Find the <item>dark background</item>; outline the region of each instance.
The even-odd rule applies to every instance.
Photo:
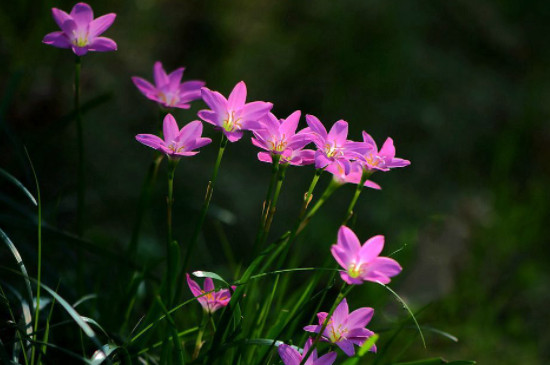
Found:
[[[184,79],[199,79],[226,95],[240,79],[247,83],[250,100],[273,101],[275,115],[285,117],[296,109],[318,116],[327,126],[342,118],[350,123],[351,138],[358,139],[365,129],[381,144],[388,135],[394,138],[398,156],[411,160],[411,167],[373,175],[384,190],[364,192],[358,205],[355,229],[362,241],[375,234],[386,235],[386,253],[406,246],[396,257],[405,268],[393,287],[417,309],[429,304],[421,313],[420,321],[458,336],[460,343],[429,336],[428,351],[413,345],[413,355],[476,359],[482,364],[541,364],[550,361],[549,269],[550,175],[550,77],[548,37],[550,29],[550,3],[542,1],[422,0],[403,2],[373,0],[181,1],[138,0],[134,1],[90,1],[97,17],[110,11],[119,14],[113,26],[104,34],[118,42],[118,52],[89,54],[82,58],[82,101],[94,104],[84,115],[87,182],[87,237],[112,251],[123,251],[129,240],[142,181],[153,154],[134,140],[137,133],[155,133],[160,124],[157,107],[138,92],[129,78],[136,75],[151,80],[153,62],[160,59],[168,71],[185,65]],[[26,145],[39,175],[46,221],[59,229],[73,231],[76,196],[76,130],[71,120],[74,61],[72,52],[40,44],[43,35],[57,29],[49,9],[54,6],[69,11],[74,2],[19,0],[0,3],[0,165],[32,189],[33,184],[22,146]],[[237,259],[248,253],[257,227],[259,211],[271,170],[255,158],[256,150],[246,137],[227,148],[211,210],[193,268],[231,274],[218,241],[226,235]],[[191,234],[215,157],[219,135],[207,125],[204,132],[215,141],[196,157],[183,160],[178,167],[175,186],[175,236],[183,239]],[[328,256],[329,239],[335,232],[354,190],[350,185],[338,191],[304,235],[296,266],[321,265]],[[35,231],[25,226],[31,206],[3,181],[0,209],[1,224],[30,262],[35,258]],[[163,165],[140,245],[140,257],[163,257],[165,170]],[[295,219],[300,200],[313,174],[313,168],[290,168],[272,234],[283,232]],[[45,281],[54,286],[60,276],[70,282],[77,260],[70,242],[52,237],[44,242]],[[111,268],[98,253],[86,253],[90,292],[113,280]],[[194,119],[204,104],[198,100],[190,111],[177,110],[173,113],[180,124]]]

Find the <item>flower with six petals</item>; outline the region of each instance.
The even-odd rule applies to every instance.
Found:
[[[300,365],[304,357],[308,352],[312,344],[312,339],[308,338],[306,342],[302,354],[298,350],[291,346],[284,344],[279,345],[278,350],[279,355],[284,364],[285,365]],[[334,362],[337,356],[336,352],[330,352],[320,357],[318,357],[316,348],[314,349],[308,358],[303,365],[332,365]]]
[[[361,346],[370,337],[375,333],[364,327],[370,322],[374,313],[374,309],[367,307],[360,308],[349,314],[349,308],[345,297],[336,308],[329,320],[327,325],[322,333],[321,339],[326,342],[330,342],[337,345],[347,356],[353,356],[355,353],[354,345]],[[316,333],[320,332],[329,313],[323,312],[317,313],[319,325],[309,325],[304,327],[305,331]],[[376,347],[374,346],[369,350],[376,351]]]
[[[399,158],[395,158],[396,151],[392,139],[388,137],[379,151],[374,140],[367,132],[363,131],[362,136],[365,143],[373,146],[363,155],[364,159],[362,159],[364,167],[371,171],[373,170],[388,171],[392,168],[399,167],[404,167],[410,165],[410,161]]]
[[[244,130],[249,130],[257,128],[260,126],[258,121],[266,115],[271,109],[273,105],[267,102],[258,101],[246,103],[247,90],[245,84],[242,80],[234,87],[227,100],[223,95],[216,91],[212,91],[205,87],[201,88],[201,94],[204,101],[211,110],[201,110],[198,114],[200,118],[222,130],[230,142],[238,141],[242,136]]]
[[[136,136],[136,140],[145,145],[155,149],[164,153],[171,159],[176,160],[183,156],[192,156],[198,153],[197,149],[211,143],[211,139],[201,137],[203,127],[201,122],[197,120],[189,123],[180,130],[175,119],[171,114],[167,114],[164,119],[163,124],[163,139],[155,135],[149,134],[140,134]]]
[[[366,241],[362,246],[354,232],[349,228],[345,226],[341,226],[338,232],[338,236],[337,243],[331,247],[331,252],[336,261],[346,270],[340,273],[341,278],[348,284],[361,284],[365,281],[379,282],[385,284],[390,283],[390,278],[400,273],[402,269],[400,265],[393,259],[379,256],[384,246],[384,236],[380,235],[375,236]]]
[[[147,98],[156,102],[167,108],[177,108],[186,109],[190,108],[190,102],[201,98],[201,93],[200,89],[204,86],[205,82],[195,80],[191,81],[181,82],[184,70],[183,66],[168,74],[166,73],[160,61],[156,61],[153,68],[154,85],[142,78],[138,77],[131,77],[134,84]]]
[[[191,279],[189,274],[186,274],[188,286],[193,294],[206,312],[213,313],[217,310],[228,305],[231,298],[231,294],[229,289],[221,289],[216,292],[212,278],[205,278],[204,283],[204,289],[201,289],[199,285],[195,281]]]
[[[83,56],[89,51],[105,52],[117,50],[117,45],[112,39],[99,36],[111,26],[116,17],[114,13],[107,14],[94,19],[92,7],[85,3],[76,3],[69,14],[64,11],[56,8],[52,8],[52,14],[55,21],[61,30],[47,34],[43,39],[43,43],[60,48],[71,48],[77,56]]]

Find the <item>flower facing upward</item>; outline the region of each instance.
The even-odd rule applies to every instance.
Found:
[[[355,142],[347,140],[348,130],[348,123],[343,120],[339,120],[333,125],[328,133],[326,129],[319,119],[312,115],[306,115],[306,120],[309,127],[309,131],[313,133],[313,141],[317,148],[315,155],[315,168],[323,168],[337,161],[341,163],[345,170],[346,174],[350,171],[350,160],[360,158],[362,154],[369,150],[370,146],[363,142]]]
[[[201,289],[199,285],[195,281],[191,279],[189,274],[186,274],[187,278],[187,282],[190,289],[192,293],[197,299],[205,311],[209,313],[213,313],[217,310],[228,305],[231,298],[231,294],[229,289],[222,289],[216,292],[213,282],[212,278],[205,278],[204,283],[204,289]]]
[[[302,354],[297,350],[291,346],[285,344],[281,344],[278,348],[278,352],[284,364],[285,365],[300,365],[303,358],[308,352],[312,344],[312,340],[310,337],[306,342]],[[316,348],[314,349],[308,358],[304,365],[332,365],[334,362],[337,356],[336,352],[330,352],[320,357],[318,357]]]
[[[190,102],[201,98],[201,88],[205,83],[201,81],[191,81],[181,82],[184,70],[183,66],[168,74],[165,71],[160,60],[154,63],[153,72],[155,86],[141,77],[132,77],[132,80],[137,88],[149,99],[157,102],[163,106],[169,108],[177,108],[186,109],[190,108]]]
[[[368,240],[361,246],[359,240],[353,231],[349,228],[342,225],[338,232],[338,238],[337,243],[331,247],[331,253],[335,259],[346,271],[340,273],[342,279],[349,284],[361,284],[365,281],[379,282],[385,284],[390,283],[390,278],[400,273],[402,269],[400,265],[393,259],[379,256],[384,246],[384,236],[378,235],[373,237]]]
[[[363,163],[365,167],[370,170],[375,170],[388,171],[392,168],[399,167],[404,167],[410,165],[410,161],[399,158],[395,158],[396,151],[393,142],[392,138],[387,138],[380,150],[379,151],[373,138],[363,130],[363,141],[373,147],[364,154],[364,159]]]
[[[352,357],[355,353],[354,344],[360,346],[370,337],[375,333],[365,328],[372,318],[374,311],[372,308],[366,307],[360,308],[350,313],[346,298],[335,308],[334,312],[322,334],[321,339],[324,341],[336,344],[347,355]],[[319,325],[311,325],[304,327],[304,331],[319,333],[328,314],[324,312],[317,313]],[[374,346],[369,350],[376,351],[376,347]]]
[[[199,120],[188,123],[180,130],[175,119],[171,114],[167,114],[164,119],[163,124],[163,134],[164,140],[155,135],[149,134],[140,134],[136,136],[136,140],[145,145],[165,153],[170,159],[178,159],[183,156],[192,156],[198,153],[197,149],[211,143],[211,138],[201,138],[202,130],[202,124]]]
[[[313,162],[314,150],[303,150],[304,147],[312,141],[312,135],[305,130],[301,130],[297,134],[296,131],[300,117],[300,111],[296,111],[287,118],[278,120],[272,113],[268,113],[260,122],[260,127],[253,130],[254,137],[251,142],[256,146],[267,151],[258,153],[258,160],[265,162],[272,162],[272,154],[281,155],[281,163],[289,163],[293,165],[304,165]]]
[[[56,8],[52,8],[52,14],[55,21],[62,30],[47,34],[43,39],[43,43],[60,48],[71,48],[76,55],[80,56],[84,55],[89,51],[105,52],[117,50],[117,45],[112,39],[98,36],[110,27],[115,19],[116,14],[112,13],[93,19],[93,10],[87,3],[76,3],[69,14],[64,11]]]
[[[247,91],[245,83],[241,80],[234,88],[227,99],[218,92],[212,91],[205,87],[201,88],[201,94],[204,101],[211,110],[201,110],[198,114],[200,118],[222,130],[230,142],[238,141],[242,136],[244,130],[251,130],[259,127],[259,120],[267,114],[272,109],[272,104],[267,102],[258,101],[245,103],[246,99]]]

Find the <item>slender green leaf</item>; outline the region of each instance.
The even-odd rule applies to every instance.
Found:
[[[103,363],[112,353],[120,348],[119,346],[112,344],[106,344],[101,347],[101,350],[99,350],[95,351],[91,358],[89,362],[90,365],[99,365]]]
[[[19,253],[16,247],[2,229],[0,227],[0,238],[5,242],[15,259],[20,269],[22,276],[24,277],[29,303],[33,303],[34,300],[30,281],[27,270]]]
[[[37,205],[37,201],[36,200],[30,191],[18,180],[12,175],[8,173],[8,172],[1,168],[0,169],[0,176],[4,177],[5,178],[19,188],[29,199],[35,206]]]
[[[202,278],[209,278],[222,282],[225,286],[230,287],[230,284],[225,281],[222,277],[217,274],[212,272],[202,271],[196,271],[192,273],[194,276]]]

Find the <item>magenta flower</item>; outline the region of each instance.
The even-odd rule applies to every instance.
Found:
[[[60,48],[71,48],[78,57],[84,55],[89,51],[105,52],[117,50],[117,45],[112,39],[98,36],[109,28],[115,19],[116,14],[112,13],[93,19],[93,11],[89,4],[83,3],[76,3],[69,14],[64,11],[56,8],[52,8],[52,14],[55,21],[61,30],[47,34],[43,39],[43,43]]]
[[[317,148],[315,155],[315,168],[323,168],[337,161],[344,167],[346,174],[350,171],[350,160],[359,158],[369,150],[370,146],[363,142],[355,142],[347,140],[348,130],[348,123],[343,120],[337,121],[332,127],[328,133],[323,125],[318,118],[312,115],[306,115],[306,120],[310,131],[314,134],[313,141]]]
[[[289,163],[293,165],[304,165],[313,163],[314,150],[303,150],[304,147],[312,141],[312,135],[304,129],[296,133],[296,131],[300,117],[300,111],[296,111],[287,118],[278,120],[272,113],[268,113],[260,122],[261,126],[253,130],[254,137],[251,142],[256,146],[269,152],[258,152],[258,160],[265,162],[272,163],[272,154],[281,155],[281,163]]]
[[[359,184],[361,180],[364,171],[362,163],[358,161],[354,161],[350,162],[349,172],[346,174],[344,165],[341,162],[337,161],[326,167],[326,171],[330,172],[333,176],[336,181],[341,184],[348,183],[355,184]],[[379,190],[382,188],[378,184],[370,180],[365,180],[364,186],[374,189]]]
[[[384,246],[384,236],[380,235],[375,236],[366,241],[362,246],[354,232],[349,228],[345,226],[341,226],[338,232],[338,237],[337,244],[331,247],[331,252],[336,261],[346,270],[340,273],[341,278],[348,284],[361,284],[365,281],[379,282],[385,284],[390,283],[390,278],[400,273],[402,269],[400,265],[393,259],[379,256]]]
[[[246,99],[247,91],[245,83],[242,81],[236,85],[227,99],[218,92],[212,91],[205,87],[201,88],[201,94],[204,101],[210,108],[210,110],[201,110],[198,114],[201,119],[221,129],[230,142],[234,142],[239,140],[242,136],[244,130],[250,130],[260,127],[258,121],[268,113],[272,107],[271,103],[259,101],[245,103]]]
[[[410,165],[410,161],[399,158],[395,158],[396,151],[393,142],[392,138],[387,138],[380,150],[379,151],[373,138],[367,133],[364,130],[362,134],[364,142],[372,146],[364,155],[364,166],[370,170],[375,170],[388,171],[392,168],[399,167],[404,167]]]
[[[141,93],[151,100],[155,101],[165,107],[170,108],[177,108],[186,109],[190,108],[190,102],[199,99],[201,96],[200,88],[204,86],[204,82],[195,80],[191,81],[181,82],[184,70],[183,66],[168,74],[166,73],[160,61],[154,63],[153,72],[155,86],[141,77],[132,77],[132,80]]]
[[[312,344],[312,340],[310,337],[306,342],[303,351],[301,355],[298,350],[291,346],[285,344],[281,344],[278,348],[279,355],[283,361],[284,365],[300,365],[303,358],[308,352]],[[332,365],[334,362],[337,356],[336,352],[330,352],[318,358],[317,351],[318,350],[314,349],[304,364],[305,365]]]
[[[374,311],[372,308],[366,307],[360,308],[350,313],[346,298],[344,298],[336,308],[326,327],[322,333],[321,339],[326,342],[330,342],[337,345],[347,356],[352,356],[356,353],[353,345],[362,346],[365,341],[375,333],[365,328],[372,318]],[[303,328],[305,331],[319,333],[328,315],[325,311],[317,313],[319,325],[309,325]],[[377,351],[374,345],[369,351]]]
[[[164,140],[155,135],[149,134],[140,134],[136,136],[136,140],[141,143],[164,153],[170,158],[176,160],[183,156],[192,156],[198,153],[197,149],[211,143],[211,139],[201,137],[203,127],[201,122],[197,120],[189,123],[180,130],[175,119],[171,114],[167,114],[164,119],[163,124],[163,132]]]
[[[189,274],[186,274],[188,286],[193,294],[206,312],[213,313],[217,310],[228,305],[231,298],[231,294],[229,289],[222,289],[216,292],[212,278],[205,278],[204,283],[204,290],[193,280],[191,279]],[[234,291],[236,287],[232,287]]]

